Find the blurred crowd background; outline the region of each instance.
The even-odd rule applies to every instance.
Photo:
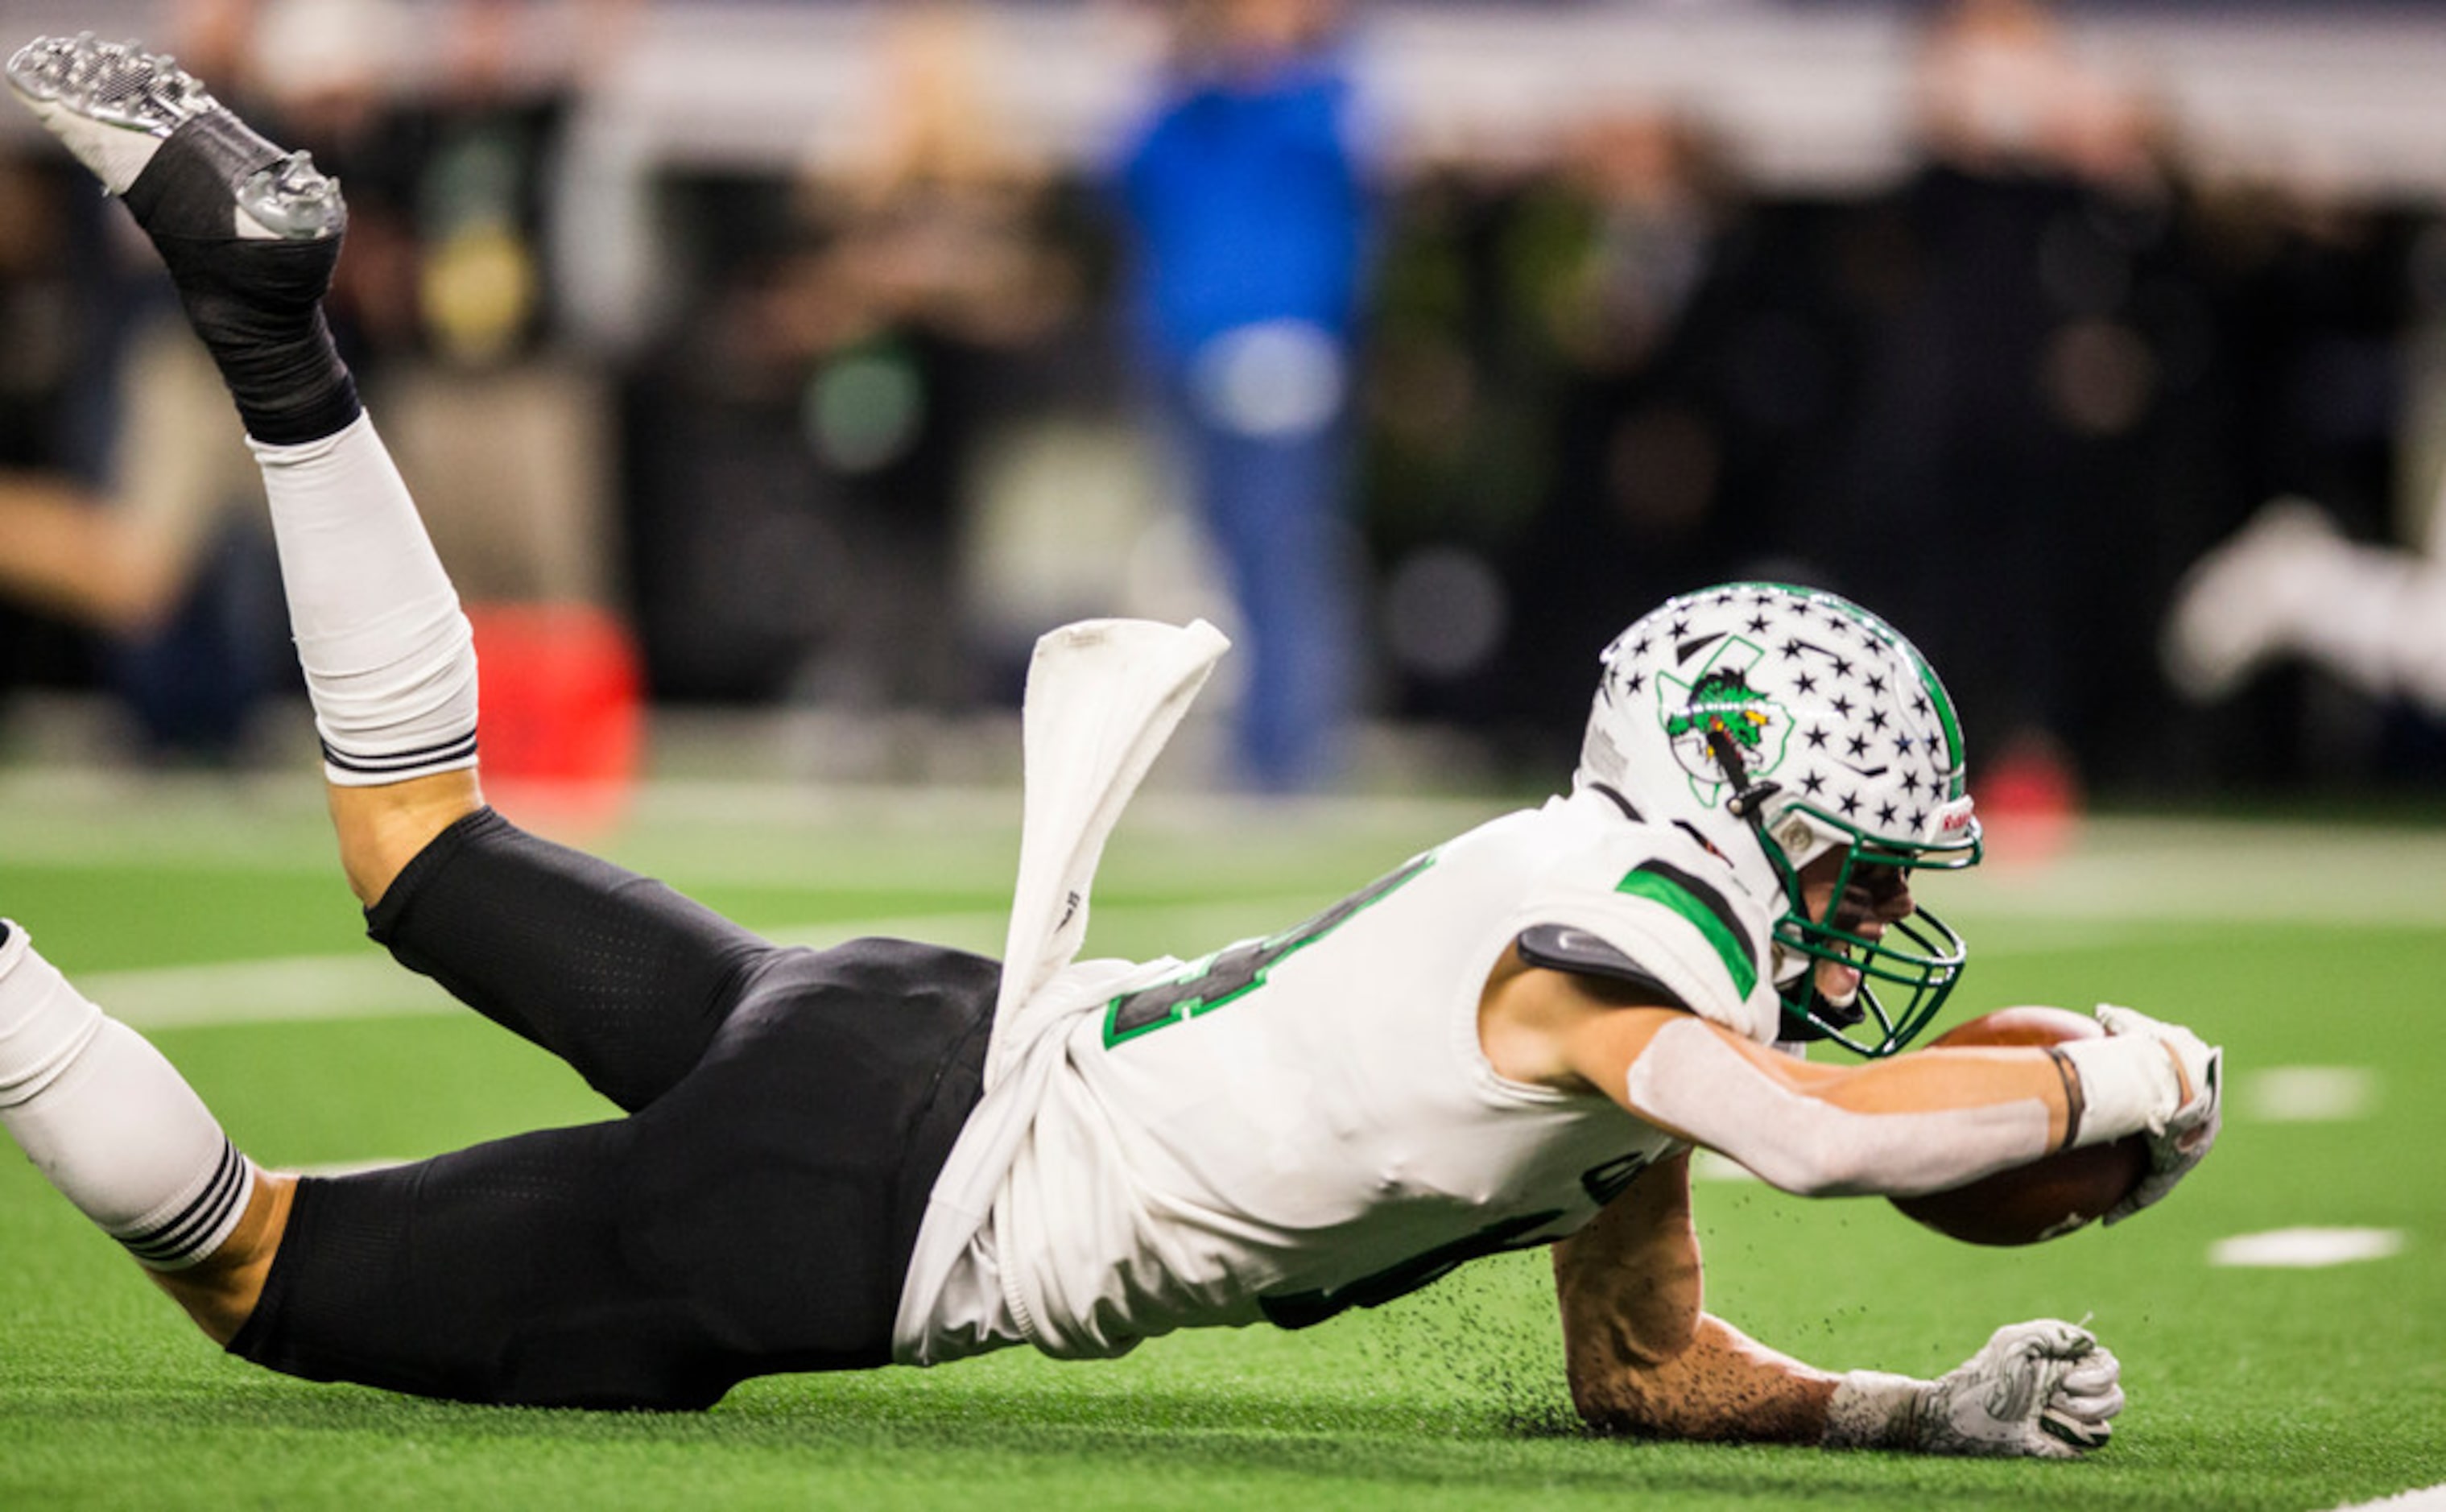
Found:
[[[2334,7],[1767,4],[1074,0],[999,5],[592,0],[7,0],[8,47],[61,27],[144,36],[344,180],[353,217],[333,321],[479,623],[493,756],[599,771],[636,760],[635,707],[818,710],[926,746],[969,714],[1014,708],[1033,635],[1084,614],[1207,614],[1235,633],[1227,782],[1274,791],[1368,784],[1380,731],[1429,731],[1455,777],[1551,779],[1571,761],[1599,649],[1659,596],[1733,576],[1825,584],[1877,607],[1929,652],[1964,708],[1981,784],[2004,803],[2434,784],[2446,771],[2446,613],[2435,504],[2446,450],[2446,103],[2430,125],[2211,110],[2220,66],[2284,88],[2284,38],[2343,24]],[[109,695],[153,760],[246,761],[257,714],[293,676],[251,465],[147,250],[29,121],[7,123],[0,153],[0,684]],[[2305,52],[2305,90],[2383,112],[2407,47],[2446,49],[2446,9],[2395,6],[2353,53]],[[919,757],[884,740],[860,758],[886,776]]]

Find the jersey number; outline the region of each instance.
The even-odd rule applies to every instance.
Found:
[[[1103,1039],[1107,1048],[1221,1007],[1264,984],[1270,967],[1328,935],[1361,912],[1393,893],[1433,864],[1434,853],[1429,851],[1303,923],[1272,936],[1237,942],[1192,965],[1181,978],[1117,997],[1109,1003]]]

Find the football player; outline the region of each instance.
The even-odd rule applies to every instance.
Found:
[[[1765,1349],[1702,1310],[1687,1183],[1691,1150],[1717,1149],[1785,1190],[1813,1196],[1939,1190],[2059,1149],[2147,1132],[2155,1159],[2117,1219],[2161,1198],[2207,1151],[2217,1128],[2220,1053],[2179,1027],[2104,1009],[2106,1035],[2055,1049],[1902,1051],[1959,979],[1962,943],[1911,896],[1917,871],[1971,864],[1981,850],[1952,706],[1931,670],[1891,627],[1831,594],[1743,583],[1675,599],[1635,623],[1608,652],[1572,791],[1420,855],[1307,922],[1191,961],[1078,962],[1096,861],[1121,807],[1223,647],[1212,630],[1097,621],[1046,636],[1029,679],[1025,839],[1005,960],[880,939],[821,951],[778,948],[650,881],[524,834],[483,805],[476,777],[476,672],[464,618],[318,313],[346,218],[336,185],[249,130],[168,60],[85,38],[36,42],[9,64],[9,83],[152,236],[231,390],[263,472],[347,878],[397,958],[575,1067],[623,1115],[354,1176],[299,1178],[256,1168],[152,1047],[83,998],[11,924],[0,948],[0,1120],[68,1199],[123,1244],[213,1339],[272,1370],[479,1402],[696,1408],[760,1372],[939,1362],[1020,1343],[1060,1357],[1111,1356],[1180,1327],[1267,1322],[1296,1329],[1407,1293],[1486,1253],[1552,1244],[1576,1405],[1592,1425],[1656,1435],[2065,1457],[2104,1443],[2122,1400],[2114,1355],[2071,1323],[2014,1324],[1942,1378],[1821,1370]],[[1857,1058],[1816,1065],[1786,1051],[1822,1037]]]

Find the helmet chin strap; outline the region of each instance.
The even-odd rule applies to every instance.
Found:
[[[1721,728],[1711,728],[1706,734],[1706,746],[1734,790],[1726,803],[1727,811],[1746,822],[1770,864],[1784,880],[1789,908],[1806,922],[1808,907],[1796,872],[1782,861],[1780,850],[1766,831],[1765,805],[1782,787],[1778,783],[1751,780],[1738,743]],[[1787,1013],[1798,1009],[1806,1017],[1818,1018],[1848,1028],[1863,1021],[1868,1013],[1860,999],[1870,995],[1865,977],[1848,1003],[1834,1003],[1816,987],[1816,960],[1809,959],[1797,988],[1798,1004],[1787,996]]]
[[[1780,784],[1771,782],[1751,783],[1738,745],[1721,727],[1708,729],[1706,740],[1709,750],[1725,775],[1733,792],[1727,803],[1728,811],[1748,823],[1763,844],[1770,843],[1765,834],[1763,811],[1765,803],[1780,790]]]
[[[1770,867],[1783,883],[1790,908],[1805,914],[1805,903],[1797,879],[1765,829],[1765,805],[1780,789],[1778,783],[1752,781],[1737,742],[1720,727],[1709,728],[1704,740],[1732,790],[1726,803],[1727,811],[1747,825]]]

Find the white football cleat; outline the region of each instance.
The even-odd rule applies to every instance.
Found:
[[[184,148],[162,164],[153,192],[129,202],[147,231],[159,237],[312,240],[337,236],[346,225],[338,184],[315,170],[308,154],[284,152],[248,128],[168,55],[148,53],[133,43],[105,43],[85,32],[72,38],[42,37],[20,50],[7,63],[6,75],[13,91],[113,195],[126,198],[175,139]]]
[[[6,67],[10,85],[51,131],[116,195],[122,194],[150,161],[160,145],[179,125],[219,107],[216,101],[168,57],[145,54],[134,44],[102,43],[89,32],[72,38],[42,37],[15,53]]]
[[[2209,704],[2230,694],[2260,666],[2296,648],[2300,626],[2317,611],[2318,577],[2305,569],[2342,540],[2330,518],[2315,505],[2296,498],[2280,498],[2263,506],[2240,532],[2204,556],[2178,584],[2161,638],[2161,659],[2171,683],[2192,702]]]

